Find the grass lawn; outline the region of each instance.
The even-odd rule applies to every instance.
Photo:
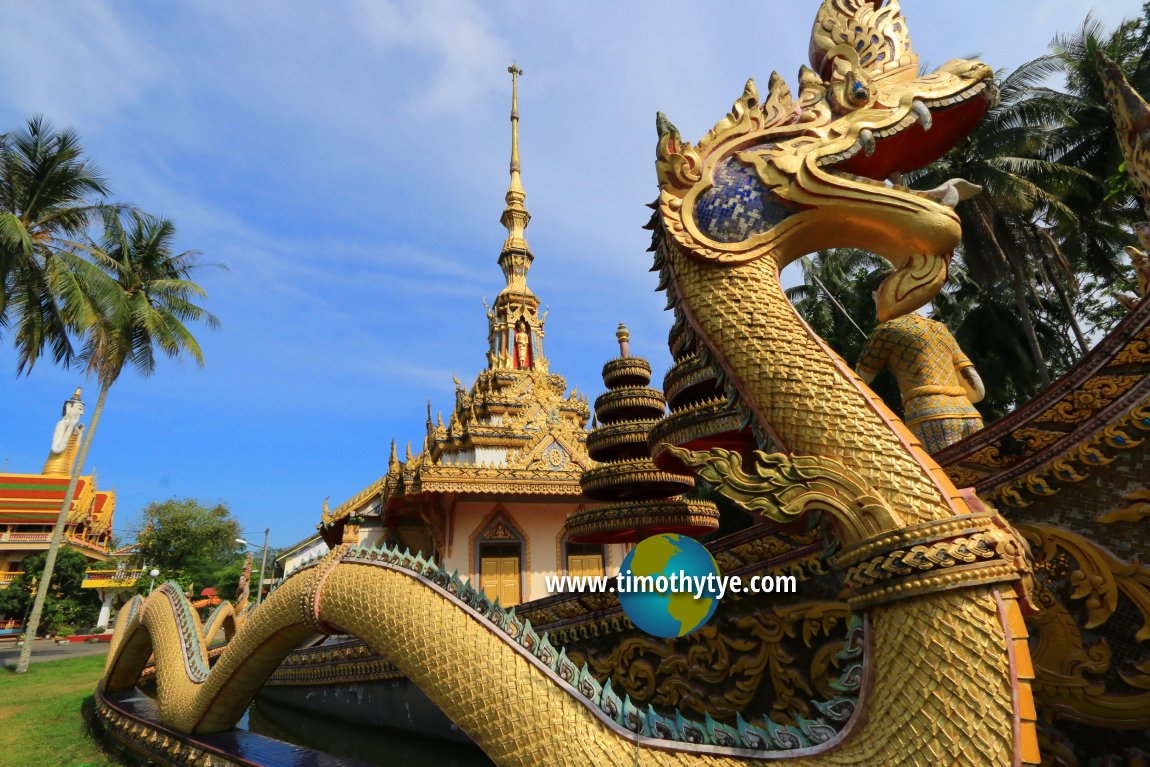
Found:
[[[80,711],[83,700],[92,695],[103,668],[105,656],[97,655],[31,664],[27,674],[18,676],[8,669],[0,668],[0,764],[15,767],[120,767],[121,763],[104,755],[96,742],[89,737]]]

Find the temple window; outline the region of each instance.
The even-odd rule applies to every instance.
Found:
[[[604,546],[596,544],[587,544],[565,543],[566,557],[566,568],[569,576],[588,576],[593,577],[605,575],[605,551]]]

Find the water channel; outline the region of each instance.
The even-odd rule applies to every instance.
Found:
[[[340,721],[316,717],[314,711],[305,712],[269,701],[262,701],[252,705],[237,726],[268,737],[382,767],[492,767],[493,763],[479,749],[426,738],[395,730],[347,724]]]

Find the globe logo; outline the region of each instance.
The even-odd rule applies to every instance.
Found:
[[[717,565],[707,549],[692,538],[683,535],[667,533],[646,538],[627,554],[621,565],[617,594],[625,615],[640,629],[659,638],[672,638],[686,636],[704,625],[714,613],[719,601],[719,573]]]

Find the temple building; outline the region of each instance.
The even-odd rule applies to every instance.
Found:
[[[275,558],[279,570],[286,576],[308,562],[325,554],[330,550],[319,531],[287,548],[279,551]]]
[[[468,389],[456,378],[455,403],[446,421],[428,406],[423,448],[414,455],[409,444],[402,460],[393,442],[386,474],[333,511],[325,506],[319,532],[330,547],[344,541],[370,543],[396,541],[461,573],[506,607],[546,596],[545,576],[557,574],[588,575],[611,573],[623,557],[621,545],[571,542],[564,534],[564,520],[586,504],[579,477],[593,465],[586,448],[590,403],[574,389],[568,393],[566,379],[552,371],[544,347],[546,314],[526,280],[534,259],[524,233],[530,219],[521,178],[518,140],[517,79],[523,71],[511,66],[513,89],[511,118],[512,140],[509,186],[501,221],[508,233],[497,260],[506,284],[487,310],[486,366]]]
[[[83,428],[79,421],[83,413],[81,393],[78,388],[72,398],[64,403],[62,417],[56,426],[47,460],[39,474],[0,473],[0,588],[5,587],[23,573],[23,560],[48,549],[53,529],[62,505],[77,456]],[[64,544],[81,552],[93,563],[106,561],[109,557],[116,492],[97,489],[95,475],[80,476],[65,528]]]

